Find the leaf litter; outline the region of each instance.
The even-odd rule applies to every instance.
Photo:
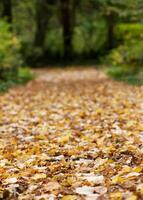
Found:
[[[64,200],[106,200],[123,199],[132,200],[143,199],[143,115],[143,87],[130,86],[110,80],[102,73],[92,68],[84,69],[75,68],[73,69],[65,69],[43,70],[34,82],[33,81],[24,86],[12,89],[8,92],[0,96],[0,199],[37,200],[55,200],[59,199]]]

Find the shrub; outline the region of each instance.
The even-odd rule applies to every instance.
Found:
[[[105,70],[108,74],[116,79],[125,81],[132,84],[142,84],[143,82],[142,76],[143,72],[142,65],[143,67],[143,24],[134,23],[136,24],[131,23],[133,24],[119,24],[116,29],[116,36],[118,40],[118,44],[117,48],[113,49],[109,54],[107,57],[107,60],[109,65],[108,69]]]
[[[133,38],[136,39],[134,38],[138,39],[142,39],[143,37],[143,24],[139,23],[122,23],[118,25],[115,29],[117,39],[122,40],[129,40]]]
[[[107,58],[110,64],[111,64],[114,66],[126,67],[130,73],[134,73],[138,72],[143,64],[143,24],[121,24],[116,28],[117,36],[117,37],[120,42],[119,46],[111,51]]]
[[[33,75],[31,71],[27,68],[23,68],[22,65],[22,58],[20,53],[21,49],[21,43],[16,36],[12,33],[10,29],[10,25],[4,21],[0,20],[0,91],[5,91],[10,87],[17,84],[24,83],[25,83],[33,78]]]
[[[18,69],[18,77],[17,82],[20,83],[25,83],[33,79],[34,77],[34,75],[32,71],[28,68],[24,67],[25,68],[21,67]]]
[[[18,67],[21,66],[22,62],[22,60],[20,54],[20,49],[21,47],[20,42],[17,38],[10,30],[10,25],[4,21],[0,20],[0,79],[8,79],[12,76],[15,76],[17,72],[16,72]]]
[[[11,73],[9,77],[8,74],[9,74],[6,70],[5,72],[5,76],[7,80],[3,81],[4,80],[0,80],[0,92],[4,92],[8,90],[9,88],[18,84],[22,84],[26,83],[34,78],[34,75],[32,71],[28,68],[25,68],[21,67],[17,69],[17,71],[16,75],[12,76]]]

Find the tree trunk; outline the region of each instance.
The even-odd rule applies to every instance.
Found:
[[[75,19],[75,5],[73,0],[60,0],[61,16],[61,22],[63,31],[63,35],[64,51],[64,58],[67,59],[71,58],[73,53],[73,48],[72,44],[73,36],[74,23]]]
[[[47,28],[48,20],[49,20],[48,17],[48,9],[47,0],[37,0],[36,9],[36,30],[34,42],[35,47],[42,47],[42,48],[44,47],[44,43],[45,41]]]
[[[106,21],[107,25],[107,36],[106,49],[109,50],[113,49],[115,44],[115,36],[114,32],[116,21],[115,19],[116,17],[114,13],[110,13],[110,14],[105,16]]]
[[[12,24],[12,0],[4,0],[2,1],[3,7],[2,17],[5,18],[8,23]]]

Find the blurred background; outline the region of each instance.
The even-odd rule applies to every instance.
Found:
[[[0,86],[2,90],[12,84],[24,82],[32,79],[33,75],[26,66],[34,67],[76,65],[94,65],[104,70],[113,77],[119,80],[124,80],[130,83],[142,83],[143,67],[143,0],[60,0],[1,0],[0,5]]]

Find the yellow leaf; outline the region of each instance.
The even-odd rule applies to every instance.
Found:
[[[57,190],[61,188],[61,186],[58,182],[52,181],[54,182],[49,182],[46,186],[46,190],[50,191],[55,190]]]
[[[132,195],[128,198],[126,199],[128,200],[137,200],[137,196],[133,195]]]
[[[112,145],[111,144],[108,148],[108,152],[110,152],[110,153],[115,151],[116,150],[114,146]]]
[[[132,120],[128,121],[126,125],[128,127],[126,128],[130,128],[133,127],[136,123],[136,121]]]
[[[73,195],[67,195],[63,197],[62,200],[77,200],[77,196]]]
[[[63,145],[64,144],[68,143],[71,137],[71,133],[69,132],[68,131],[65,135],[61,136],[58,140],[59,143]]]
[[[101,114],[103,111],[103,109],[101,108],[97,108],[96,111],[97,114]]]
[[[40,135],[36,135],[35,138],[39,140],[43,140],[47,138],[46,137],[44,134],[38,134]]]
[[[122,172],[126,173],[130,172],[132,168],[128,166],[125,166],[122,170]]]
[[[143,131],[143,124],[140,124],[138,128],[140,131]]]
[[[42,173],[37,173],[39,174],[35,174],[32,178],[34,180],[36,180],[46,178],[46,174]]]
[[[68,185],[72,185],[75,181],[76,180],[72,177],[67,177],[67,180],[66,181]]]
[[[126,180],[124,178],[117,176],[112,179],[112,184],[122,183]]]
[[[138,166],[139,167],[135,167],[133,170],[133,172],[141,173],[140,172],[142,171],[142,167]]]
[[[116,193],[111,193],[110,195],[110,199],[113,200],[122,200],[122,196],[123,196],[121,192],[114,192]]]

